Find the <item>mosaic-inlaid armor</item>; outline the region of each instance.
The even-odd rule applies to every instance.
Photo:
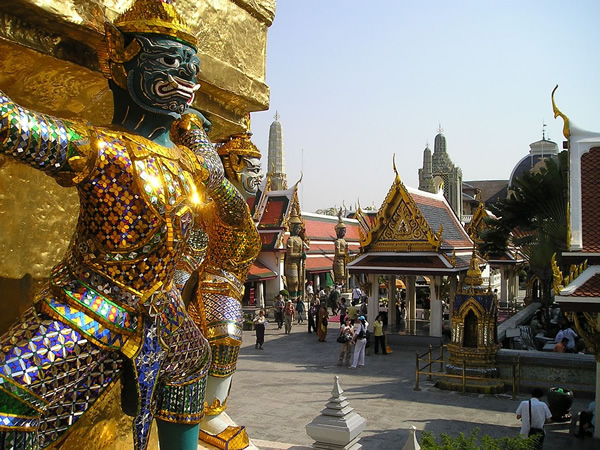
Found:
[[[75,185],[79,194],[81,207],[77,227],[67,254],[53,270],[50,280],[36,297],[34,305],[1,340],[3,360],[0,364],[0,429],[14,448],[30,448],[38,439],[43,447],[69,428],[56,418],[57,408],[70,401],[84,411],[110,387],[125,364],[134,378],[137,444],[144,449],[152,416],[173,422],[198,423],[203,413],[203,391],[210,360],[209,344],[186,312],[179,292],[172,284],[174,269],[191,231],[198,223],[206,194],[213,194],[224,206],[232,187],[210,164],[220,163],[201,127],[195,131],[196,153],[181,145],[168,149],[144,138],[116,128],[98,128],[82,122],[64,121],[19,107],[2,94],[0,98],[0,148],[2,153],[43,171],[64,186]],[[39,436],[40,423],[51,430]],[[29,433],[11,433],[26,429]]]

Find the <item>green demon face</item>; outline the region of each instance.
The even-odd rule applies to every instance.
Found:
[[[125,65],[129,92],[133,100],[142,108],[153,113],[167,114],[178,119],[191,104],[200,85],[195,83],[200,62],[195,49],[191,46],[175,40],[158,36],[147,36],[135,35],[142,48],[139,54]]]

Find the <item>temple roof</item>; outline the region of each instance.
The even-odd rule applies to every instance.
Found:
[[[247,281],[266,280],[275,278],[278,276],[277,273],[269,268],[259,260],[255,260],[249,270],[247,277]]]
[[[581,209],[582,243],[583,245],[582,252],[587,253],[596,253],[600,252],[600,220],[600,198],[597,191],[600,184],[600,147],[594,147],[581,156]]]
[[[472,181],[463,181],[463,193],[470,193],[474,198],[476,193],[480,193],[481,202],[482,201],[487,204],[498,202],[496,201],[506,199],[508,184],[508,180],[483,180],[479,181],[476,180]]]
[[[288,222],[293,212],[301,216],[299,203],[297,194],[298,182],[291,189],[282,190],[268,190],[260,193],[257,199],[254,203],[254,210],[253,217],[258,229],[262,243],[262,250],[279,251],[283,248],[283,240],[284,234],[288,228]]]
[[[456,215],[444,197],[443,193],[433,194],[405,187],[396,171],[395,180],[380,209],[372,221],[360,208],[356,214],[360,227],[360,238],[363,254],[349,264],[349,270],[354,273],[437,274],[439,275],[461,272],[468,268],[474,244],[465,231]]]
[[[584,270],[579,276],[574,279],[565,287],[560,290],[560,294],[556,296],[555,300],[559,303],[563,311],[571,311],[600,312],[600,266],[593,265]]]
[[[306,270],[313,273],[326,272],[333,269],[333,261],[335,250],[334,242],[337,238],[335,227],[338,223],[338,218],[333,216],[302,212],[306,240],[309,242],[309,247],[306,252],[307,256],[305,263]],[[342,218],[343,222],[346,226],[346,232],[345,239],[348,244],[350,256],[351,255],[360,253],[359,232],[358,230],[359,226],[358,221],[354,219]]]

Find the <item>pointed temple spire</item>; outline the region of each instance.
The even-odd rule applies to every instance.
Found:
[[[280,116],[277,111],[274,116],[274,120],[270,126],[269,134],[268,155],[268,161],[267,161],[271,186],[271,190],[280,190],[287,189],[287,182],[285,170],[285,166],[283,142],[283,132],[281,123],[279,121]]]

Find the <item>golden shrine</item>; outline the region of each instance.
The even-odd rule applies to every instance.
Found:
[[[474,251],[466,277],[462,282],[453,300],[452,331],[451,341],[448,345],[448,350],[450,354],[449,362],[446,366],[446,372],[451,374],[460,375],[465,371],[467,376],[476,376],[482,378],[475,380],[467,380],[466,390],[473,392],[496,393],[504,391],[504,383],[497,379],[498,371],[495,365],[495,357],[500,346],[497,341],[497,301],[490,289],[482,285],[482,279],[477,257]],[[462,387],[462,381],[454,381],[450,380],[439,381],[439,388],[457,390]]]

